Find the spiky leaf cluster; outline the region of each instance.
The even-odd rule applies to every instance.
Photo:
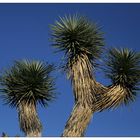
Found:
[[[1,90],[3,94],[2,95],[7,103],[14,107],[15,105],[16,107],[18,106],[20,102],[24,101],[24,103],[28,103],[27,104],[32,102],[37,103],[41,103],[42,105],[46,105],[54,96],[54,81],[50,74],[54,68],[54,66],[52,65],[45,64],[39,61],[32,61],[25,60],[21,61],[15,61],[14,65],[7,71],[1,76],[1,84],[2,86]]]
[[[99,28],[96,24],[92,23],[86,19],[86,17],[75,15],[73,16],[66,16],[62,18],[55,22],[55,24],[51,26],[52,32],[52,38],[53,44],[57,49],[58,47],[58,51],[64,51],[66,60],[66,68],[69,68],[75,61],[76,63],[77,58],[85,55],[85,53],[88,57],[90,61],[94,60],[94,59],[99,57],[100,54],[102,49],[101,49],[104,43],[103,39],[103,35]]]
[[[135,52],[126,48],[122,49],[112,48],[114,49],[110,49],[109,52],[108,58],[106,62],[107,66],[106,72],[106,76],[110,78],[112,81],[114,85],[120,85],[124,87],[129,89],[132,93],[133,92],[138,89],[139,84],[140,80],[140,53]]]

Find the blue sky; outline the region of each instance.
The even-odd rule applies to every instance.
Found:
[[[51,42],[49,41],[50,35],[50,30],[49,26],[55,22],[58,18],[58,16],[63,16],[69,14],[74,14],[76,13],[87,16],[91,21],[96,22],[101,26],[104,33],[105,43],[105,48],[112,47],[125,47],[134,49],[136,51],[140,51],[140,4],[97,4],[92,3],[88,4],[0,4],[0,72],[12,65],[14,60],[26,59],[46,61],[56,64],[57,66],[61,63],[61,58],[63,54],[54,54],[55,49],[51,46]],[[110,111],[106,111],[99,113],[94,114],[90,124],[87,129],[86,136],[140,136],[140,112],[139,108],[140,104],[140,97],[138,94],[136,101],[132,103],[126,107],[120,107],[116,110]],[[66,78],[65,74],[58,70],[53,74],[57,78],[56,83],[57,90],[56,91],[60,93],[57,97],[54,102],[50,103],[48,108],[42,108],[38,105],[38,113],[40,118],[43,125],[43,136],[60,136],[62,133],[66,122],[72,110],[73,104],[73,95],[70,83]],[[23,137],[23,133],[19,130],[18,117],[16,109],[12,109],[7,105],[3,105],[3,101],[0,99],[0,133],[5,132],[11,136],[18,134]],[[96,79],[100,82],[105,85],[109,85],[109,80],[106,79],[103,72],[100,69],[96,74]]]

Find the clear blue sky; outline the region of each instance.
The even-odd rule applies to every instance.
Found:
[[[54,51],[49,40],[50,36],[50,32],[49,25],[54,23],[58,16],[63,16],[66,14],[73,14],[78,13],[87,16],[90,20],[95,21],[102,26],[102,30],[105,34],[104,36],[105,38],[106,48],[111,46],[124,47],[132,48],[137,51],[140,51],[140,4],[0,4],[0,71],[6,68],[12,64],[14,60],[23,59],[25,58],[46,61],[59,65],[61,60],[62,54],[55,54]],[[99,113],[94,114],[85,136],[140,136],[140,96],[138,95],[135,102],[126,107],[121,107],[116,110],[112,111],[106,111]],[[71,112],[73,105],[73,97],[70,82],[66,78],[65,74],[58,70],[53,74],[57,77],[56,84],[57,88],[57,92],[61,92],[60,93],[55,101],[50,104],[48,108],[44,108],[38,107],[39,116],[43,124],[43,136],[60,136],[64,128],[66,122]],[[3,105],[2,99],[0,102],[0,133],[5,132],[12,136],[18,134],[23,136],[23,133],[20,131],[18,123],[18,117],[16,109],[12,109],[7,105]],[[96,79],[103,84],[108,85],[109,81],[105,77],[101,70],[96,74]]]

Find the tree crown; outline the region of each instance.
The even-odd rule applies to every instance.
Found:
[[[106,62],[107,67],[105,71],[106,72],[106,76],[110,78],[114,85],[120,85],[124,87],[129,89],[132,93],[133,92],[138,89],[140,80],[140,53],[138,53],[127,48],[121,49],[114,48],[109,50],[109,54],[107,59]]]
[[[28,104],[29,103],[33,102],[35,103],[39,103],[45,106],[46,105],[48,104],[48,101],[52,100],[55,94],[54,93],[54,89],[55,89],[54,85],[54,81],[51,75],[50,75],[54,68],[54,66],[53,65],[43,64],[42,62],[38,61],[33,61],[24,60],[20,61],[15,61],[14,65],[1,76],[1,81],[2,89],[1,87],[2,96],[6,102],[12,106],[18,106],[19,103],[23,101]]]
[[[99,57],[102,49],[102,47],[104,44],[103,34],[100,30],[100,29],[96,24],[89,21],[86,17],[75,15],[72,16],[66,16],[62,18],[55,22],[55,24],[51,26],[52,32],[52,38],[53,46],[55,46],[58,50],[59,51],[64,51],[66,60],[66,67],[64,66],[65,68],[69,68],[77,59],[80,56],[87,55],[89,60],[93,62],[95,61],[92,61]]]

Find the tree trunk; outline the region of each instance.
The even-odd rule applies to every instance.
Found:
[[[26,101],[26,103],[22,101],[19,105],[18,107],[19,121],[21,130],[24,132],[27,137],[37,137],[41,136],[42,126],[38,117],[35,104],[33,103],[28,103],[28,105]]]
[[[79,137],[84,136],[85,131],[89,123],[93,113],[92,113],[91,109],[87,106],[80,104],[81,103],[76,103],[69,119],[68,120],[63,133],[62,136],[65,137]]]
[[[39,133],[38,131],[34,132],[36,131],[32,132],[29,132],[28,134],[28,131],[26,136],[29,137],[41,137],[41,132]]]
[[[77,137],[84,136],[84,133],[89,123],[92,116],[92,111],[90,106],[96,101],[95,92],[96,92],[93,88],[93,83],[92,68],[91,64],[87,56],[88,55],[81,54],[81,55],[77,57],[77,61],[73,64],[69,72],[69,78],[71,79],[73,90],[75,101],[75,105],[69,119],[68,120],[63,133],[62,136],[67,137]]]
[[[96,100],[96,93],[95,88],[93,84],[95,83],[93,73],[92,74],[93,70],[93,69],[91,64],[87,56],[86,55],[82,55],[77,58],[77,62],[73,64],[73,66],[71,68],[70,72],[70,76],[72,84],[73,91],[75,100],[75,104],[77,102],[84,104],[86,103],[90,104],[93,104]]]
[[[116,108],[122,104],[125,104],[126,103],[128,99],[134,100],[134,98],[132,94],[129,90],[130,89],[125,88],[120,85],[113,85],[111,86],[107,88],[106,87],[106,92],[102,93],[102,95],[99,101],[96,102],[93,106],[94,110],[97,111],[102,111],[106,109],[112,108]]]

